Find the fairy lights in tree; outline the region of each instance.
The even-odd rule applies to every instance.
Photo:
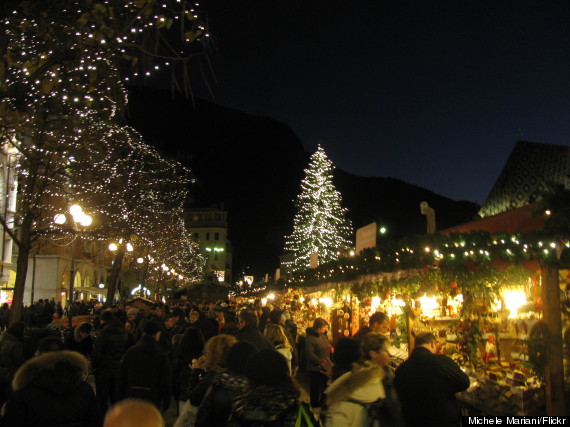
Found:
[[[319,263],[325,263],[338,258],[339,252],[343,252],[351,246],[352,225],[346,217],[347,209],[341,206],[341,196],[334,186],[333,181],[333,166],[322,147],[318,146],[317,150],[311,157],[308,167],[305,171],[305,176],[301,183],[301,193],[297,196],[296,203],[297,212],[294,218],[294,226],[293,233],[286,238],[285,251],[293,254],[294,258],[293,265],[295,270],[302,270],[309,267],[311,254],[318,253]]]
[[[196,245],[185,231],[183,219],[183,208],[188,196],[191,180],[189,171],[177,162],[165,159],[153,148],[144,144],[139,134],[127,127],[96,126],[91,128],[90,133],[68,168],[70,179],[70,193],[99,218],[93,232],[99,239],[120,241],[124,244],[135,239],[133,243],[138,253],[144,253],[154,259],[152,269],[166,263],[187,281],[196,280],[201,273],[203,262]],[[122,257],[126,255],[124,250],[117,250],[113,270],[121,268]],[[112,296],[114,283],[108,283]],[[99,167],[95,168],[91,166],[94,160]]]
[[[197,3],[184,0],[52,0],[45,2],[30,0],[4,0],[0,6],[0,21],[3,27],[0,39],[3,54],[0,58],[0,135],[4,145],[19,151],[14,166],[18,175],[18,203],[15,215],[16,231],[11,230],[6,218],[0,217],[0,222],[19,248],[19,255],[13,301],[12,320],[19,320],[24,290],[28,256],[37,237],[56,232],[52,223],[53,217],[71,199],[83,199],[85,208],[105,219],[107,227],[121,227],[121,220],[136,223],[137,231],[146,229],[151,225],[150,219],[167,210],[170,202],[176,210],[187,193],[177,190],[184,181],[170,175],[179,167],[166,161],[154,163],[157,168],[153,176],[137,174],[118,159],[144,158],[149,165],[153,156],[138,139],[129,146],[127,132],[120,128],[121,112],[127,102],[126,81],[146,78],[164,69],[170,69],[173,76],[184,76],[183,81],[174,85],[188,89],[187,73],[174,73],[179,65],[186,71],[191,58],[199,58],[206,54],[209,42],[209,35]],[[115,186],[112,191],[118,194],[124,189],[138,195],[140,204],[149,207],[135,212],[126,196],[110,209],[111,204],[101,200],[102,190],[119,181],[115,173],[121,168],[126,175],[120,175],[125,187]],[[122,135],[121,152],[112,151],[103,156],[102,150],[109,147],[108,141],[118,138],[114,134]],[[135,180],[150,186],[148,192],[139,192]],[[156,201],[170,184],[172,188],[162,202]],[[161,187],[155,183],[160,173],[167,177]],[[83,159],[85,153],[93,154],[87,168]],[[87,171],[106,171],[107,176],[91,174]],[[89,191],[94,198],[87,204]]]

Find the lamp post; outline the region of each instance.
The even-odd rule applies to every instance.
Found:
[[[55,216],[54,221],[57,224],[62,225],[69,222],[72,233],[71,252],[71,260],[69,280],[69,298],[68,319],[69,327],[72,327],[72,307],[74,294],[75,264],[76,239],[79,225],[87,228],[92,222],[92,218],[83,212],[81,206],[77,205],[73,205],[69,207],[69,212],[64,214],[59,214]]]

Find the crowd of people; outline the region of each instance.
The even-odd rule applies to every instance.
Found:
[[[459,412],[454,394],[469,387],[469,379],[451,359],[437,353],[437,339],[430,333],[417,335],[413,353],[394,371],[395,352],[390,345],[389,318],[381,312],[371,316],[369,326],[363,327],[354,337],[340,339],[333,347],[329,339],[327,321],[318,317],[308,329],[302,346],[290,312],[296,307],[262,307],[260,301],[241,307],[229,301],[201,304],[186,301],[175,305],[145,306],[144,310],[123,302],[108,310],[92,306],[93,320],[60,333],[46,317],[34,317],[42,323],[23,321],[3,325],[4,331],[0,337],[0,426],[128,426],[164,426],[163,413],[174,407],[178,416],[174,427],[205,426],[380,426],[459,425]],[[297,379],[300,375],[308,377],[310,403],[301,402],[301,390]],[[50,302],[42,301],[37,312],[45,312]]]

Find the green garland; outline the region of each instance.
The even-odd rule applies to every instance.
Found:
[[[380,246],[363,250],[360,256],[344,258],[324,264],[316,268],[294,273],[291,279],[295,285],[305,287],[328,282],[343,282],[359,280],[364,276],[397,271],[407,271],[416,283],[419,276],[424,276],[425,281],[443,288],[454,282],[460,283],[462,287],[477,291],[503,280],[507,269],[512,274],[512,266],[521,266],[530,263],[536,268],[541,264],[558,262],[557,254],[560,250],[560,240],[548,239],[544,233],[510,234],[491,235],[486,232],[474,232],[465,234],[419,236],[415,238],[407,238],[399,241],[383,242]],[[374,283],[361,283],[353,287],[355,293],[365,296],[375,292]],[[435,277],[429,275],[430,272],[438,272]],[[565,242],[564,249],[569,245]]]

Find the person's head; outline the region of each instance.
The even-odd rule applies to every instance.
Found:
[[[358,342],[360,343],[360,342],[365,335],[373,331],[372,330],[370,327],[366,326],[362,326],[352,338]]]
[[[137,308],[134,307],[130,309],[129,310],[127,313],[127,319],[131,321],[135,321],[140,312]]]
[[[110,310],[106,310],[101,313],[101,317],[100,318],[101,324],[104,324],[114,319],[114,315],[112,311]]]
[[[252,344],[246,341],[240,341],[231,346],[227,353],[226,361],[226,365],[228,369],[237,374],[244,374],[247,362],[251,356],[257,352],[257,348]]]
[[[241,328],[245,327],[258,328],[259,324],[259,322],[257,314],[252,311],[248,310],[243,310],[238,314],[239,326]]]
[[[225,322],[225,320],[224,311],[222,307],[216,306],[215,310],[214,311],[216,316],[216,320],[219,322]]]
[[[294,392],[298,395],[299,392],[297,387],[290,375],[287,361],[283,355],[275,350],[269,349],[264,349],[252,355],[247,361],[245,369],[245,375],[250,381],[250,387],[253,388],[261,386],[271,386],[283,388]]]
[[[323,334],[327,332],[328,322],[324,319],[319,317],[315,319],[313,325],[313,329],[319,333],[319,334]]]
[[[104,427],[164,427],[165,424],[161,414],[155,406],[148,402],[136,399],[127,399],[119,402],[109,409],[105,417],[104,423]]]
[[[390,359],[390,355],[388,351],[389,340],[385,335],[374,332],[370,332],[363,337],[360,344],[362,356],[364,360],[369,360],[380,366],[388,366]]]
[[[163,324],[167,330],[169,330],[173,327],[175,322],[173,317],[170,315],[166,315],[162,317]]]
[[[226,367],[226,359],[228,351],[237,341],[237,339],[230,335],[220,334],[209,339],[206,343],[204,348],[205,364],[205,370],[214,369],[222,369]]]
[[[159,322],[158,322],[154,320],[150,320],[145,323],[144,324],[142,330],[143,334],[152,337],[156,340],[158,341],[160,339],[160,335],[162,331],[162,329]]]
[[[273,343],[279,342],[282,343],[284,348],[291,348],[291,345],[288,340],[282,325],[270,323],[265,326],[264,335]]]
[[[174,323],[175,323],[181,320],[179,319],[184,319],[184,312],[180,307],[176,307],[172,312],[171,314],[174,321]]]
[[[350,371],[352,364],[359,361],[361,355],[359,342],[351,338],[343,338],[338,341],[334,347],[333,359],[336,366],[340,366]]]
[[[65,345],[61,339],[55,336],[46,336],[39,340],[37,348],[37,354],[41,354],[49,352],[60,351],[67,349]]]
[[[273,309],[269,315],[269,321],[274,324],[279,324],[281,323],[282,313],[279,309]]]
[[[415,338],[415,348],[423,347],[427,349],[433,353],[437,353],[437,340],[434,334],[427,332],[419,333]]]
[[[200,321],[201,316],[199,311],[195,310],[191,310],[189,314],[189,322],[190,324],[194,324]]]
[[[92,326],[90,323],[84,322],[76,326],[74,333],[75,339],[78,341],[82,341],[89,337],[92,331]]]
[[[125,323],[125,327],[128,333],[134,333],[135,325],[133,321],[131,321],[127,320]]]
[[[7,333],[17,338],[18,340],[23,342],[26,329],[26,325],[25,323],[21,321],[16,321],[18,322],[15,322],[7,328],[6,333]]]
[[[383,334],[389,335],[390,331],[390,319],[386,313],[380,312],[378,311],[370,316],[369,323],[370,328],[375,332]]]
[[[160,306],[156,308],[156,312],[155,313],[157,317],[162,318],[160,317],[164,316],[164,308],[161,306]]]
[[[189,362],[193,359],[197,359],[202,355],[204,348],[205,341],[204,337],[200,329],[193,327],[189,327],[184,333],[182,339],[180,343],[180,357],[184,360]]]

